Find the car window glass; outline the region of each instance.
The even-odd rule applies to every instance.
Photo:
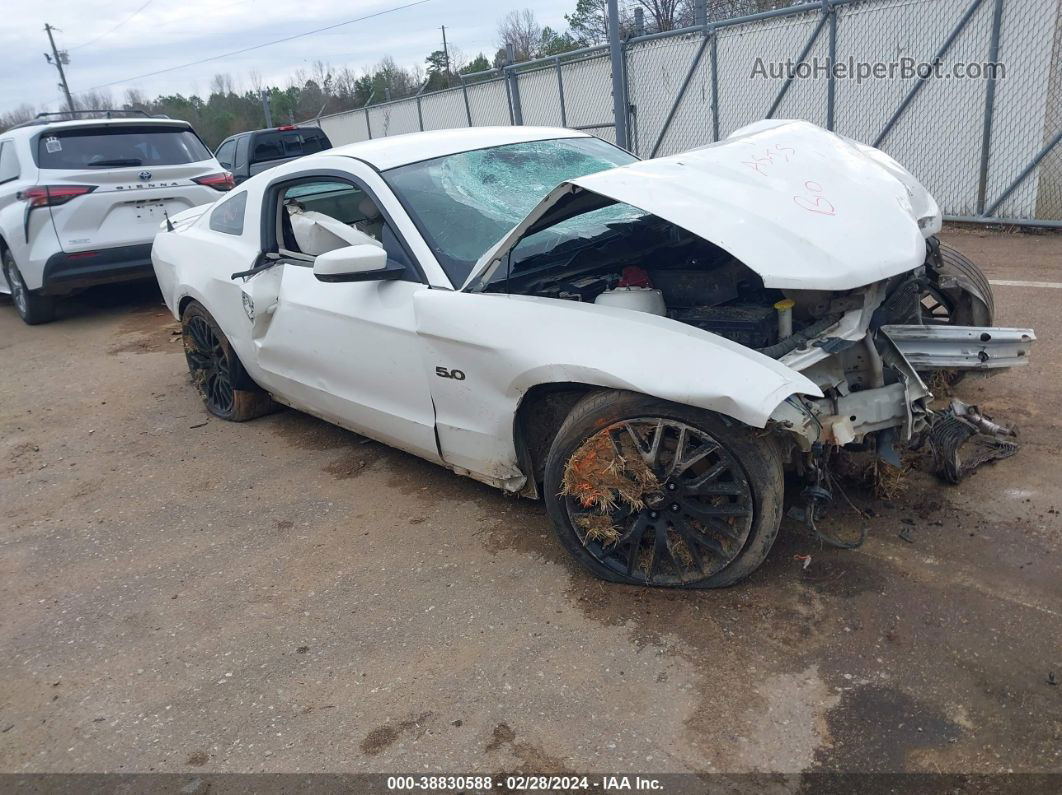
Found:
[[[644,211],[627,204],[616,203],[572,217],[522,238],[512,251],[512,271],[517,273],[522,263],[542,255],[567,256],[630,224],[652,216]]]
[[[235,145],[237,141],[231,140],[222,144],[215,155],[220,164],[227,169],[231,169],[233,164]]]
[[[286,188],[281,194],[281,210],[279,214],[278,247],[287,251],[314,257],[331,250],[364,242],[380,244],[387,254],[389,267],[403,266],[406,270],[405,279],[417,281],[419,278],[397,235],[380,212],[374,200],[362,189],[343,181],[323,180],[311,182],[301,182]]]
[[[302,145],[304,154],[311,154],[317,152],[326,150],[331,148],[331,143],[323,133],[319,131],[308,131],[303,133],[303,143]]]
[[[209,226],[211,230],[233,235],[242,235],[244,227],[244,222],[247,200],[247,191],[240,191],[225,198],[211,211]]]
[[[440,157],[389,170],[383,175],[416,222],[453,284],[462,284],[476,261],[526,215],[554,188],[563,181],[635,161],[635,156],[596,138],[567,138],[505,145]]]
[[[248,150],[248,146],[251,136],[243,135],[236,140],[236,149],[234,161],[234,166],[236,170],[241,171],[247,168]]]
[[[194,133],[186,127],[142,126],[122,125],[113,127],[100,126],[47,131],[40,135],[37,146],[37,164],[43,169],[90,168],[107,168],[188,164],[211,159],[211,153]]]
[[[14,149],[13,143],[9,141],[0,142],[0,182],[6,182],[14,179],[19,176],[19,168],[17,158]]]
[[[255,135],[251,162],[259,162],[279,159],[300,157],[330,148],[329,143],[319,131],[304,131],[299,129],[262,132]]]

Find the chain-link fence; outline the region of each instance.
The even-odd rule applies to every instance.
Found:
[[[607,45],[464,77],[460,87],[320,118],[320,123],[336,145],[377,137],[440,128],[515,124],[559,126],[586,130],[644,157],[664,156],[720,140],[742,126],[765,117],[804,119],[883,149],[915,173],[953,220],[988,220],[1062,226],[1062,0],[824,0],[741,17],[719,19],[694,28],[628,39],[611,54]],[[613,101],[612,64],[623,71],[625,96]],[[625,114],[624,140],[617,140],[615,113]]]

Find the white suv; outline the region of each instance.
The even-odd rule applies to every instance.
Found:
[[[28,324],[46,323],[53,318],[55,298],[92,285],[153,278],[150,250],[154,236],[165,219],[194,206],[210,203],[234,186],[231,174],[223,169],[187,122],[160,118],[89,118],[71,121],[48,121],[45,115],[0,134],[0,254],[3,264],[0,292],[9,293],[20,316]]]

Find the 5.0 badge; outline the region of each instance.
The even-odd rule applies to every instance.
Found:
[[[458,369],[449,369],[438,365],[435,369],[437,377],[448,378],[460,381],[465,380],[465,373]]]

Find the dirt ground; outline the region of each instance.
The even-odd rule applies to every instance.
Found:
[[[1037,328],[1032,364],[1009,375],[961,384],[957,394],[1021,430],[1024,447],[1017,457],[985,468],[956,488],[914,471],[891,502],[854,491],[852,498],[873,511],[867,543],[856,552],[825,548],[790,520],[765,565],[749,580],[725,591],[671,592],[607,585],[576,569],[554,540],[543,509],[290,410],[238,426],[208,418],[189,382],[175,325],[152,288],[86,294],[52,325],[26,328],[5,301],[0,316],[0,771],[225,771],[524,772],[899,771],[951,772],[1062,771],[1062,396],[1062,289],[998,286],[997,322]],[[1062,236],[953,231],[945,235],[999,280],[1062,282]],[[846,533],[858,530],[858,516],[839,507],[831,520]]]

